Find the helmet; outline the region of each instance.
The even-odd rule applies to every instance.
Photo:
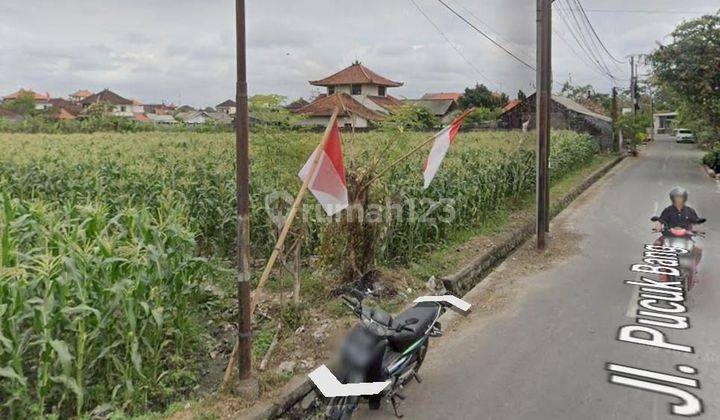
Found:
[[[669,193],[670,198],[672,201],[673,197],[675,197],[679,196],[683,197],[684,200],[687,200],[688,196],[688,193],[686,189],[682,187],[678,186],[675,186]]]

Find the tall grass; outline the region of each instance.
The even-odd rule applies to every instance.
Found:
[[[63,417],[89,412],[105,404],[132,412],[159,401],[194,382],[192,351],[196,350],[201,338],[196,314],[202,301],[199,283],[212,271],[207,262],[195,256],[194,234],[186,228],[184,212],[174,204],[164,204],[151,212],[144,208],[125,208],[112,213],[103,204],[69,205],[12,199],[5,194],[0,216],[0,417],[23,418],[53,414]]]

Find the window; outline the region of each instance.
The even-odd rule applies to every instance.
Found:
[[[379,86],[378,89],[378,95],[381,96],[386,96],[386,87],[384,86]]]
[[[362,91],[362,86],[359,84],[352,84],[351,87],[351,94],[354,95],[360,95]]]
[[[333,86],[329,86],[328,89],[328,95],[331,95],[335,93],[335,87]]]

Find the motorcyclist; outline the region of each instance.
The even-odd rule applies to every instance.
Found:
[[[676,186],[669,193],[672,204],[663,210],[658,220],[655,224],[654,231],[661,232],[664,226],[668,228],[680,227],[697,233],[699,225],[697,223],[699,218],[695,210],[685,204],[688,198],[688,193],[686,189]],[[695,262],[699,263],[702,253],[702,248],[696,242],[694,247],[695,253]],[[654,243],[657,245],[662,245],[663,239],[663,235]]]

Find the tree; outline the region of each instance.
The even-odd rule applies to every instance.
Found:
[[[394,108],[392,114],[380,123],[382,128],[394,131],[419,130],[432,129],[440,124],[440,120],[426,108],[418,104],[411,104]]]
[[[474,88],[466,88],[463,96],[459,101],[460,106],[464,109],[472,107],[481,107],[490,109],[501,108],[507,104],[508,100],[508,96],[503,93],[491,92],[485,85],[477,84]]]
[[[277,128],[289,128],[293,126],[303,118],[294,114],[281,105],[288,99],[284,96],[275,94],[259,94],[251,97],[248,102],[248,108],[251,119],[253,129],[260,128],[264,129]]]
[[[526,94],[521,90],[519,90],[517,96],[517,100],[521,102],[524,102],[527,98]]]
[[[655,80],[663,88],[671,92],[682,102],[682,107],[686,118],[696,116],[703,121],[715,140],[720,139],[720,15],[707,15],[697,19],[683,22],[671,33],[673,40],[669,45],[661,46],[650,55],[650,62],[653,68]]]
[[[3,107],[9,110],[22,115],[31,115],[35,113],[35,109],[36,103],[35,98],[33,93],[25,91],[21,91],[20,95],[15,99],[10,101],[6,104],[3,105]]]
[[[610,94],[606,93],[598,93],[593,86],[589,84],[585,85],[572,85],[569,81],[565,81],[561,90],[561,94],[579,103],[596,112],[602,111],[607,115],[609,115],[612,104],[612,98]]]

